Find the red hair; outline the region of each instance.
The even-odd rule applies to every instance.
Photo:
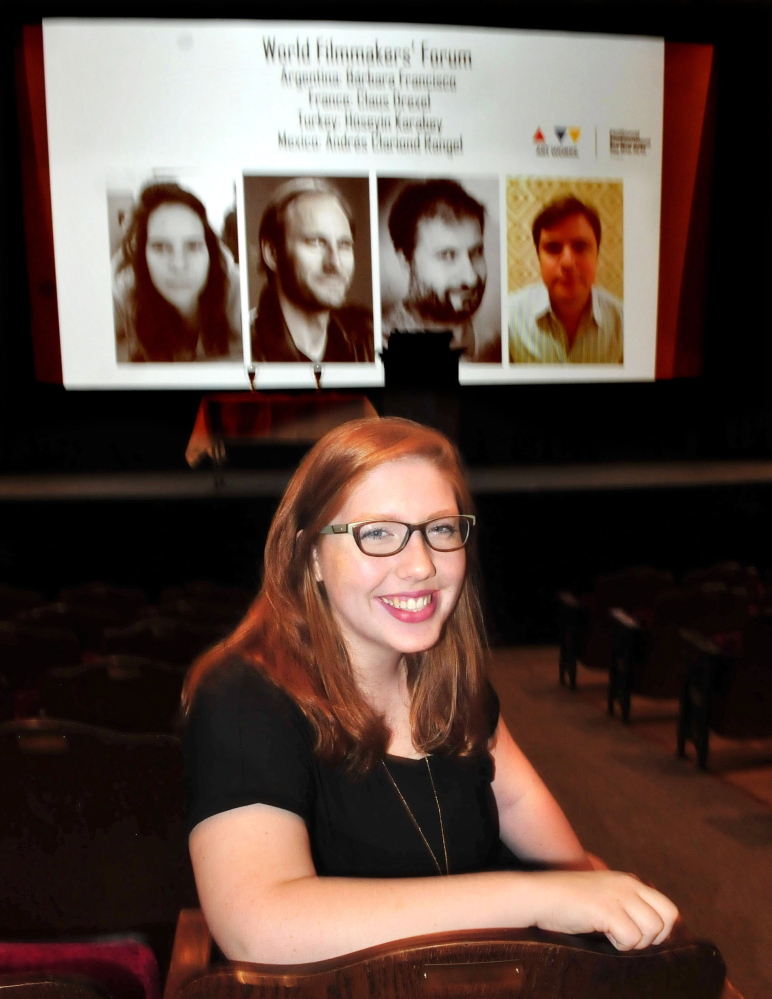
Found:
[[[267,537],[262,589],[237,630],[194,662],[183,690],[183,710],[187,713],[201,678],[212,668],[234,658],[249,661],[296,702],[313,728],[317,755],[330,764],[344,763],[354,773],[364,773],[376,764],[387,749],[390,732],[358,690],[347,651],[333,619],[322,584],[317,583],[312,572],[312,550],[318,536],[362,477],[384,463],[414,458],[430,461],[452,486],[460,512],[474,512],[456,448],[439,431],[399,418],[368,418],[345,423],[325,435],[302,460],[279,505]],[[485,652],[481,610],[474,581],[476,563],[474,545],[467,545],[467,571],[459,599],[444,628],[440,641],[430,650],[405,656],[411,700],[411,721],[414,745],[423,752],[468,754],[484,747],[488,737],[485,715]]]

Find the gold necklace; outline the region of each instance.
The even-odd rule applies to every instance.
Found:
[[[443,873],[437,858],[425,835],[386,764],[385,759],[381,759],[383,766],[408,815],[422,839],[440,875]],[[439,818],[444,857],[445,869],[444,874],[449,875],[449,867],[448,856],[441,810],[432,774],[428,756],[423,760],[425,760],[434,796]]]

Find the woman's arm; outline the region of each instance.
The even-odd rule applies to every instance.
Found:
[[[492,786],[498,810],[501,840],[523,861],[546,864],[553,868],[572,870],[593,870],[603,863],[596,858],[592,858],[585,852],[563,812],[533,767],[514,741],[504,721],[500,718],[491,745],[491,753],[496,768]]]
[[[383,942],[428,933],[472,928],[537,926],[569,933],[604,932],[619,949],[639,948],[665,940],[678,913],[672,903],[631,876],[609,872],[494,872],[411,879],[369,879],[320,877],[315,874],[305,823],[297,814],[268,805],[254,804],[219,813],[201,821],[190,835],[190,848],[201,904],[212,934],[228,958],[269,963],[299,963],[329,958]]]

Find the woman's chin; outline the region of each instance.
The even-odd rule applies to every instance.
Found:
[[[162,293],[163,298],[180,313],[184,318],[194,318],[198,310],[198,295],[187,293],[183,295],[171,295]]]
[[[411,636],[407,636],[399,643],[402,654],[415,654],[427,651],[435,646],[440,641],[442,630],[433,627],[429,629],[422,629]]]

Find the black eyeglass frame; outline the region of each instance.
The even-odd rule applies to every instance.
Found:
[[[467,514],[456,514],[451,516],[465,522],[469,525],[467,536],[461,544],[453,548],[436,548],[427,537],[426,528],[430,525],[446,519],[442,517],[436,517],[418,524],[410,524],[405,522],[381,520],[370,520],[345,524],[331,524],[321,529],[319,533],[336,535],[351,534],[360,550],[369,557],[389,557],[397,554],[404,549],[415,531],[420,531],[426,544],[434,551],[445,553],[457,551],[465,547],[472,533],[472,529],[476,524],[476,516]],[[369,524],[388,523],[400,524],[408,529],[401,545],[396,550],[386,553],[373,553],[364,550],[361,543],[360,536],[361,529]]]

